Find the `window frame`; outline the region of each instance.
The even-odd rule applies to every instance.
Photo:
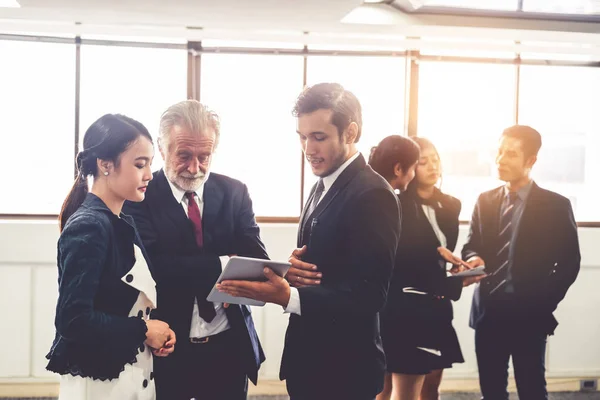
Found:
[[[220,47],[204,47],[200,41],[188,41],[184,43],[167,43],[83,38],[77,35],[72,38],[46,36],[0,34],[0,40],[72,44],[75,52],[75,108],[73,158],[78,154],[80,137],[79,121],[80,115],[81,45],[92,45],[153,48],[184,49],[188,51],[187,66],[187,98],[200,100],[202,54],[211,53],[228,54],[281,55],[300,55],[304,58],[302,79],[305,87],[307,81],[308,57],[322,55],[329,56],[358,56],[405,57],[405,89],[404,120],[404,126],[395,129],[410,137],[418,136],[419,68],[419,61],[482,63],[491,64],[508,64],[516,66],[516,75],[514,91],[515,99],[515,125],[519,120],[520,70],[522,65],[536,65],[549,67],[562,66],[600,68],[600,64],[596,62],[584,62],[546,59],[521,59],[520,54],[516,53],[514,59],[478,57],[421,55],[417,50],[394,51],[315,50],[305,45],[302,49],[282,48]],[[298,223],[304,198],[305,160],[300,151],[301,164],[298,174],[300,189],[300,197],[298,201],[298,215],[270,217],[257,216],[258,223]],[[0,212],[0,220],[56,220],[59,214],[17,214]],[[600,227],[600,221],[577,221],[578,227]],[[460,220],[462,226],[470,221]],[[75,167],[72,175],[76,175]]]

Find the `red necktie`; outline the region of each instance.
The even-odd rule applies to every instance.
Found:
[[[200,211],[198,205],[195,200],[195,192],[185,193],[188,200],[188,217],[192,222],[194,226],[195,236],[198,247],[203,247],[203,240],[202,221]]]
[[[199,207],[194,198],[195,193],[185,193],[188,200],[188,218],[193,222],[196,241],[199,248],[203,248],[203,240],[202,221]],[[209,323],[213,320],[216,315],[213,303],[203,299],[197,299],[200,317],[204,320]]]

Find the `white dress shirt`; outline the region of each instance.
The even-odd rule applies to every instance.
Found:
[[[199,316],[199,312],[197,299],[195,298],[190,331],[190,337],[199,338],[215,335],[224,331],[230,328],[229,322],[225,313],[222,303],[214,303],[216,315],[210,323],[204,320]],[[182,206],[186,214],[188,213],[188,198],[185,196],[186,192],[180,189],[168,180],[171,189],[175,198]],[[194,198],[198,205],[201,216],[203,215],[203,200],[204,184],[209,177],[208,173],[203,184],[196,192]],[[229,256],[222,256],[220,259],[222,268],[227,262]],[[199,264],[197,268],[203,268]]]
[[[428,220],[434,232],[440,243],[440,247],[447,247],[447,240],[444,234],[440,228],[437,221],[436,212],[434,208],[428,205],[422,205],[422,208],[426,217]]]
[[[324,188],[323,192],[319,200],[319,202],[323,199],[328,191],[332,186],[336,180],[347,167],[358,157],[360,153],[358,151],[353,155],[346,161],[334,172],[327,176],[322,178],[323,182]],[[290,287],[290,298],[287,306],[285,309],[285,313],[293,313],[301,316],[301,307],[300,296],[297,288],[293,287]]]

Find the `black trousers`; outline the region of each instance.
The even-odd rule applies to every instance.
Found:
[[[166,358],[155,357],[155,372],[157,400],[246,400],[247,396],[248,382],[247,377],[242,361],[239,339],[230,329],[210,338],[208,342],[194,344],[189,342],[189,338],[178,338],[175,352]]]
[[[547,400],[548,396],[546,388],[545,371],[545,359],[547,334],[519,329],[518,324],[488,325],[481,324],[475,331],[475,343],[479,374],[479,379],[483,400],[508,400],[509,396],[507,391],[509,358],[512,356],[516,384],[519,398],[529,400]]]

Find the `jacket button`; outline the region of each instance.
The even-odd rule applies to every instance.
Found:
[[[134,278],[132,274],[128,274],[126,277],[126,281],[129,283],[131,283],[132,282]]]
[[[150,315],[150,311],[151,311],[150,307],[147,307],[146,310],[146,315]]]
[[[145,389],[148,385],[148,380],[146,379],[145,378],[143,382],[143,386]]]
[[[150,380],[154,380],[154,372],[151,372],[150,375]]]
[[[140,352],[144,352],[145,348],[144,344],[142,344],[141,346],[140,344],[139,350]]]
[[[139,318],[143,318],[143,314],[144,315],[142,310],[139,310],[137,314],[138,319]]]

